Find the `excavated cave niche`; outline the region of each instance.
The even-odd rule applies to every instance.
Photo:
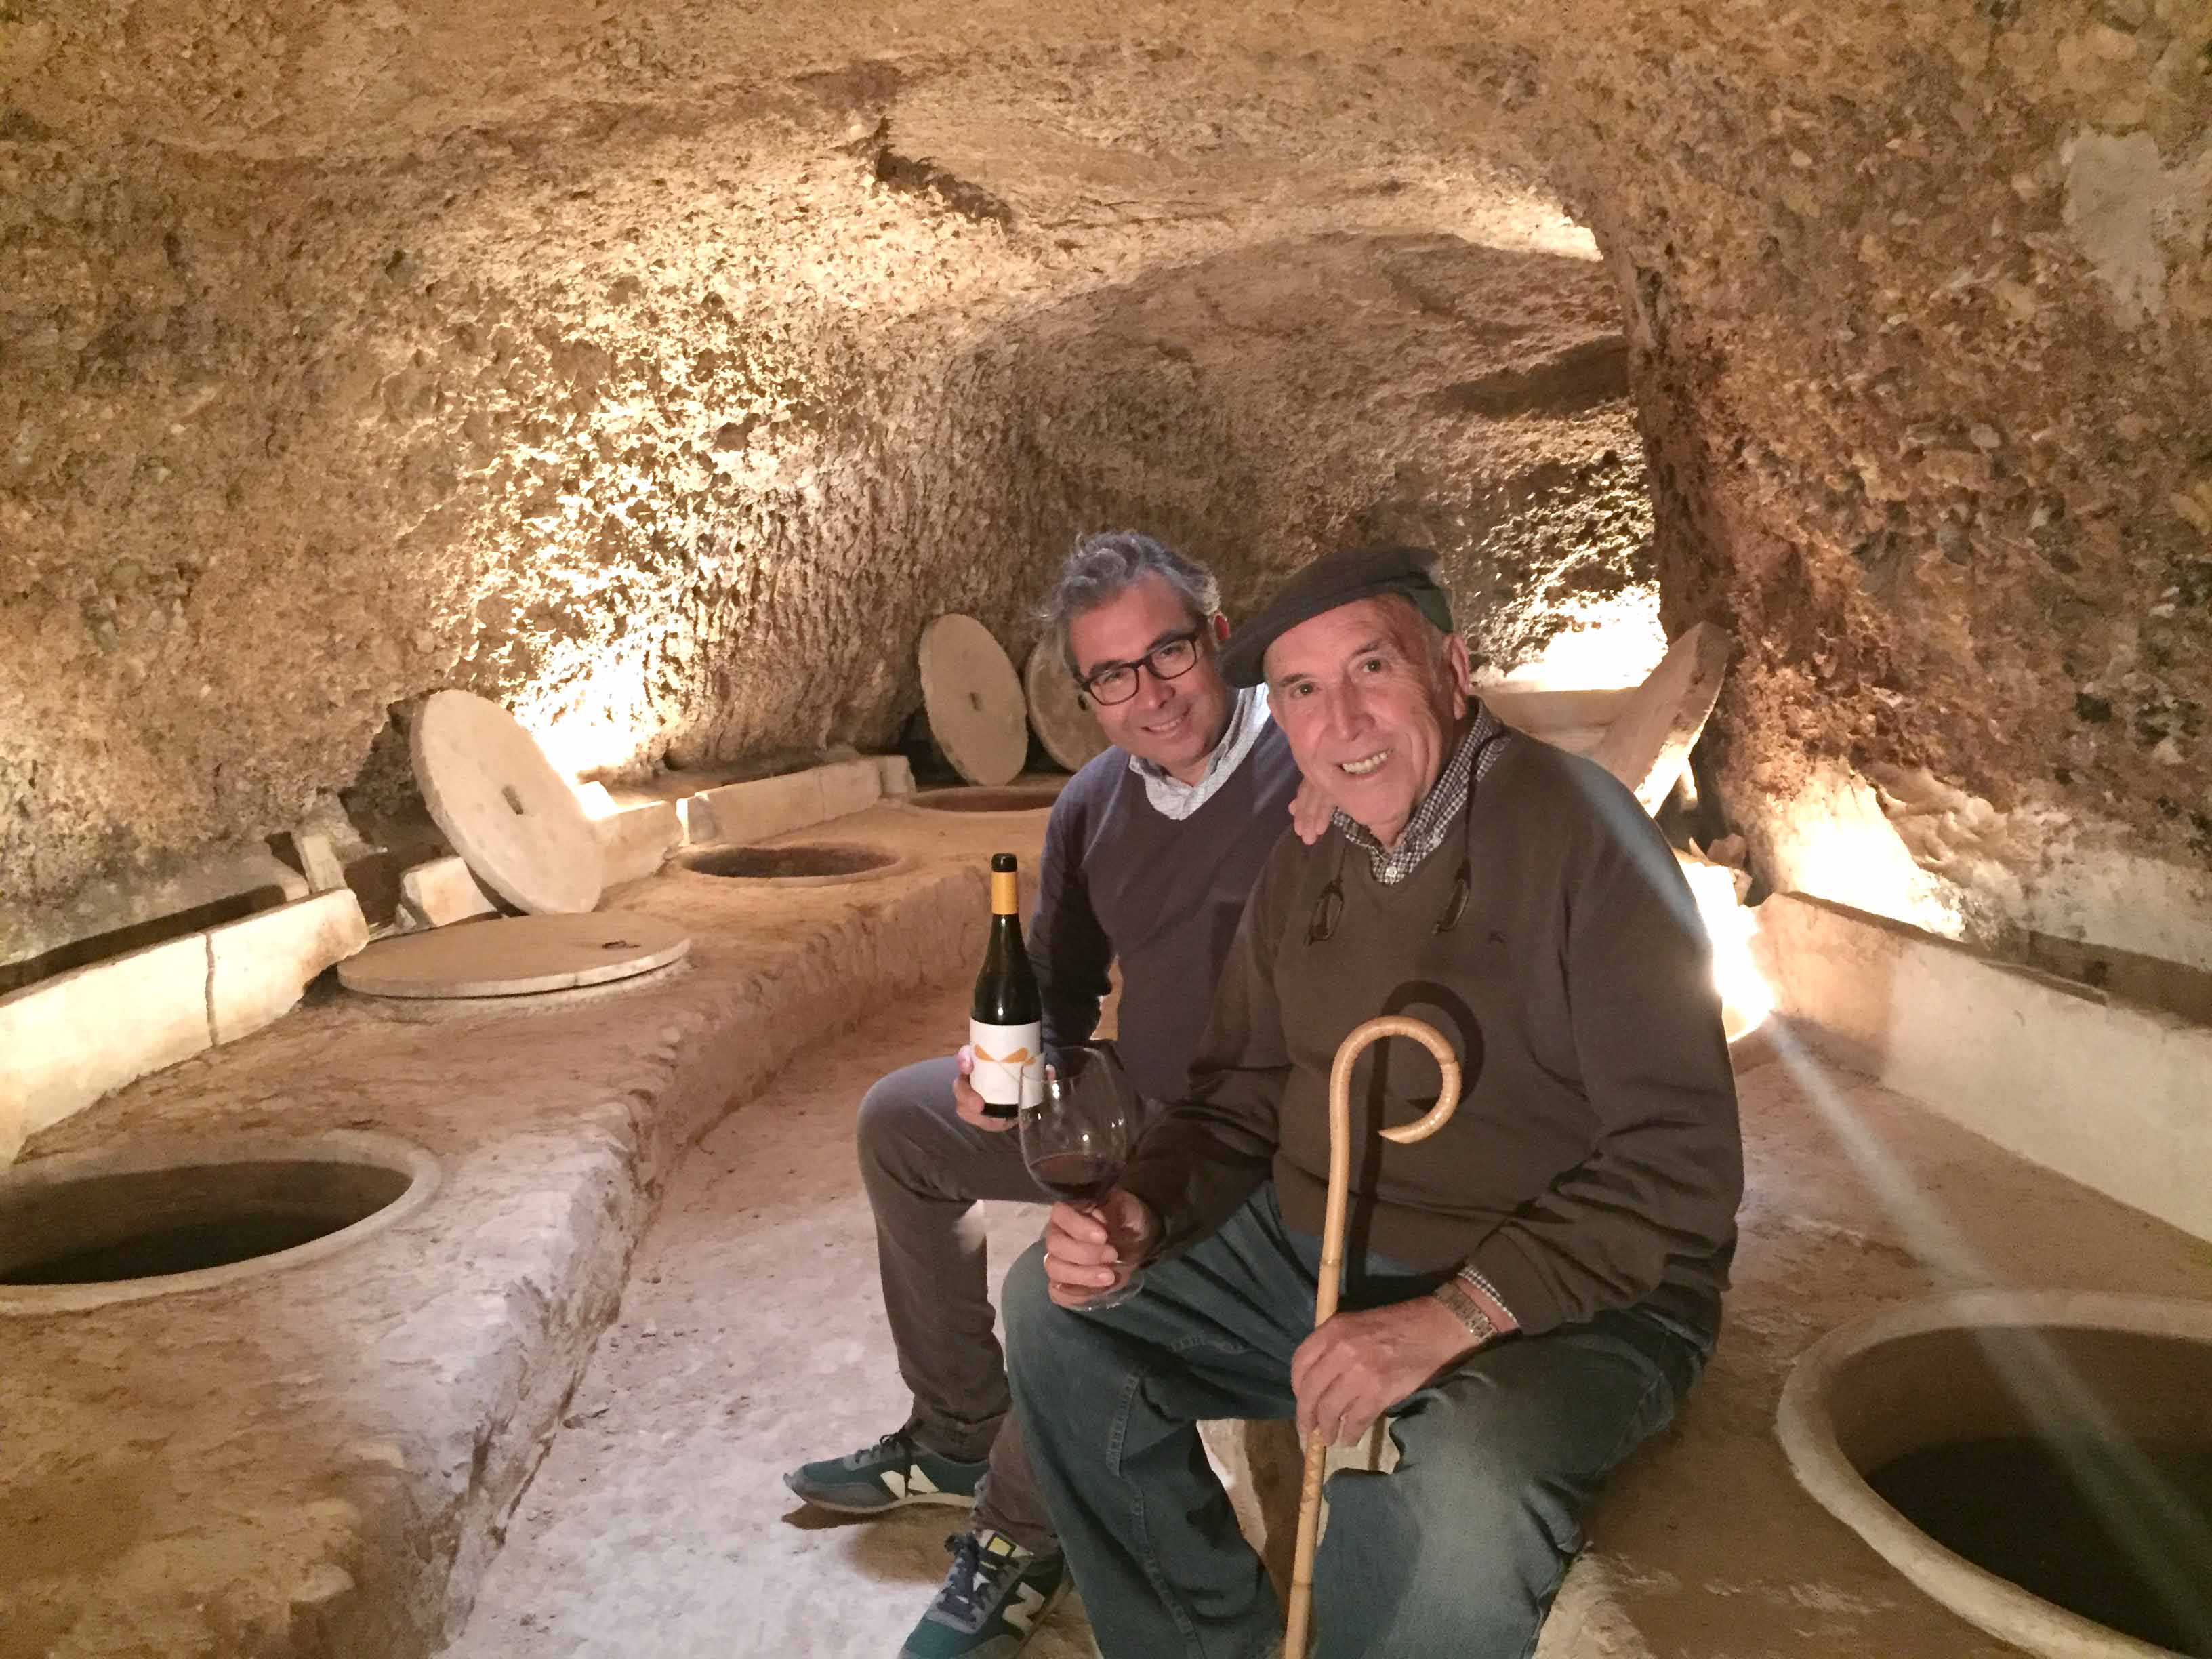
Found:
[[[336,535],[350,550],[307,590],[368,584],[386,596],[368,615],[331,592],[331,617],[295,616],[310,646],[393,658],[373,702],[316,700],[328,665],[317,648],[264,663],[247,624],[276,566],[212,548],[242,605],[194,622],[189,651],[167,624],[122,678],[199,671],[243,695],[257,684],[292,712],[281,727],[158,699],[106,735],[155,781],[127,825],[63,787],[36,848],[55,898],[22,889],[0,901],[9,971],[20,981],[173,925],[177,892],[298,878],[252,842],[192,858],[208,830],[240,825],[229,793],[252,779],[251,828],[282,823],[280,796],[345,831],[408,817],[411,787],[381,700],[441,684],[474,683],[516,708],[568,772],[617,780],[647,768],[799,757],[836,741],[888,747],[915,699],[912,635],[938,608],[980,615],[1018,657],[1036,636],[1031,608],[1060,551],[1081,529],[1136,525],[1213,562],[1234,616],[1314,552],[1352,539],[1395,536],[1437,547],[1476,653],[1493,672],[1534,661],[1559,641],[1619,636],[1609,684],[1632,684],[1661,647],[1650,521],[1618,301],[1585,233],[1546,200],[1477,178],[1459,183],[1442,216],[1480,207],[1480,237],[1407,228],[1439,216],[1432,205],[1354,230],[1322,228],[1315,214],[1121,254],[1111,280],[1061,281],[1018,301],[993,289],[1017,272],[927,191],[868,210],[975,258],[981,319],[902,316],[902,276],[848,249],[848,274],[890,320],[863,309],[848,338],[769,286],[732,316],[737,238],[657,241],[659,274],[640,275],[635,255],[568,247],[589,292],[564,297],[493,261],[459,283],[459,224],[414,201],[413,250],[373,280],[376,317],[327,343],[375,389],[368,425],[303,414],[283,468],[252,465],[240,508],[276,536]],[[477,573],[456,589],[417,531],[366,546],[351,514],[388,514],[394,457]],[[702,181],[712,154],[680,145],[658,191],[607,156],[557,163],[633,211]],[[188,428],[167,447],[203,457],[178,486],[187,502],[225,471],[235,434]],[[307,316],[347,274],[310,258],[283,295],[289,315]],[[154,354],[143,374],[206,377],[202,340]],[[30,763],[67,787],[86,757],[34,736]],[[538,204],[580,239],[600,215],[558,193]],[[278,374],[261,393],[273,410],[312,391]],[[949,795],[921,805],[1005,808],[996,798]],[[817,198],[853,213],[836,181],[815,181]]]
[[[1723,623],[1740,645],[1705,759],[1709,795],[1767,886],[1808,891],[2035,960],[2058,946],[2212,969],[2212,468],[2201,439],[2212,301],[2205,20],[2178,0],[2040,15],[1837,5],[1768,27],[1711,8],[1521,13],[1467,1],[1381,20],[1346,3],[1316,7],[1288,40],[1239,15],[1154,35],[1140,18],[907,5],[898,29],[854,16],[790,32],[742,14],[672,26],[663,8],[586,21],[526,0],[513,29],[443,31],[411,3],[382,46],[291,5],[252,44],[187,5],[161,21],[70,10],[10,35],[0,139],[12,428],[0,459],[12,560],[0,601],[0,785],[25,809],[0,814],[0,985],[288,881],[262,838],[390,793],[386,709],[439,684],[468,685],[514,707],[577,776],[889,746],[915,701],[911,640],[938,610],[975,613],[1019,656],[1051,559],[1078,528],[1139,523],[1217,562],[1234,614],[1321,549],[1384,535],[1437,546],[1480,659],[1626,683],[1690,622]],[[260,74],[293,46],[314,73]]]
[[[1217,563],[1232,616],[1320,550],[1386,536],[1437,547],[1475,653],[1493,672],[1546,664],[1568,684],[1629,684],[1691,622],[1723,623],[1740,647],[1702,763],[1707,795],[1763,878],[2090,975],[2212,969],[2212,464],[2201,434],[2212,323],[2206,20],[2178,0],[2055,11],[1838,5],[1775,21],[1711,9],[1316,6],[1297,23],[1212,16],[1160,38],[1145,19],[992,5],[778,27],[741,11],[701,21],[648,3],[611,22],[526,1],[500,31],[448,30],[413,3],[375,42],[302,5],[272,9],[264,40],[181,7],[159,20],[70,8],[9,35],[0,131],[9,428],[0,465],[9,550],[0,617],[0,986],[289,883],[263,842],[312,815],[370,817],[397,786],[387,709],[436,685],[465,684],[513,707],[576,776],[889,747],[916,701],[912,641],[937,611],[975,613],[1019,657],[1052,560],[1078,529],[1138,524]]]
[[[0,817],[6,963],[138,920],[106,890],[281,829],[354,780],[392,702],[448,683],[514,703],[580,773],[888,741],[914,697],[907,640],[934,609],[971,610],[1014,642],[1049,553],[1074,526],[1144,521],[1220,562],[1238,605],[1317,548],[1370,532],[1433,540],[1508,663],[1522,654],[1510,596],[1614,582],[1604,520],[1643,514],[1668,632],[1711,618],[1744,644],[1716,730],[1715,782],[1768,881],[1996,939],[2035,932],[2211,967],[2212,468],[2200,432],[2212,294],[2206,201],[2208,24],[2185,0],[2052,9],[1839,5],[1771,21],[1712,7],[1509,9],[1469,0],[1382,16],[1342,0],[1282,20],[912,3],[791,26],[742,10],[703,20],[651,3],[608,20],[529,0],[487,30],[404,3],[388,39],[299,3],[239,29],[188,3],[159,17],[64,8],[10,34],[0,134],[13,427],[0,459],[14,559],[0,642],[0,781],[41,810]],[[1583,263],[1547,316],[1437,270],[1469,251]],[[1614,398],[1625,380],[1638,416],[1612,457],[1545,453],[1540,434],[1562,400]],[[1556,553],[1544,569],[1477,568],[1499,538]],[[1553,326],[1601,291],[1601,329]],[[1439,436],[1445,417],[1492,425],[1473,446]],[[1600,464],[1630,488],[1568,487]]]
[[[14,559],[0,599],[0,783],[38,810],[0,815],[0,984],[191,908],[287,887],[261,840],[314,815],[371,817],[397,787],[387,708],[438,684],[465,684],[512,706],[579,777],[889,746],[916,700],[911,641],[939,609],[977,614],[1019,658],[1051,561],[1077,529],[1135,523],[1215,562],[1233,615],[1319,550],[1385,535],[1437,546],[1476,654],[1493,672],[1547,664],[1565,684],[1627,684],[1689,623],[1723,623],[1740,647],[1704,758],[1705,795],[1768,886],[1802,889],[2037,960],[2061,947],[2212,969],[2211,506],[2201,432],[2208,298],[2203,21],[2170,0],[2133,0],[2112,15],[1914,15],[1840,5],[1766,31],[1709,10],[1509,15],[1469,3],[1389,20],[1328,4],[1300,21],[1310,51],[1224,17],[1153,40],[1137,20],[909,8],[917,33],[824,20],[821,39],[718,16],[664,56],[650,3],[594,47],[589,25],[525,4],[532,28],[368,48],[283,7],[269,26],[355,90],[335,103],[222,30],[74,13],[12,36],[0,155],[14,306],[0,319],[17,418],[0,461]],[[776,96],[728,100],[712,90],[732,64]]]
[[[2201,441],[2212,276],[2203,236],[2205,25],[2172,0],[2072,8],[1432,7],[1182,18],[1168,40],[1139,10],[900,7],[901,30],[841,11],[791,30],[749,9],[510,7],[496,31],[458,29],[407,0],[367,25],[322,7],[212,27],[210,9],[54,8],[0,52],[0,341],[14,401],[0,468],[12,564],[0,576],[0,957],[10,966],[270,882],[261,838],[392,789],[371,759],[394,702],[456,684],[511,705],[579,776],[889,745],[915,702],[912,639],[938,610],[977,614],[1019,659],[1048,565],[1076,529],[1136,524],[1217,562],[1234,614],[1312,554],[1358,537],[1437,545],[1479,657],[1510,670],[1610,635],[1565,684],[1630,684],[1688,623],[1724,622],[1741,642],[1706,774],[1767,881],[1996,942],[2035,934],[2210,968],[2212,463]],[[206,884],[208,859],[254,865]]]
[[[1486,672],[1537,665],[1563,643],[1583,647],[1563,672],[1632,684],[1660,653],[1650,525],[1617,301],[1586,234],[1547,203],[1482,184],[1469,189],[1504,218],[1481,239],[1389,226],[1358,232],[1312,228],[1195,249],[1187,263],[1135,258],[1118,280],[1000,307],[987,330],[932,318],[871,337],[888,391],[845,379],[836,417],[781,391],[759,445],[724,421],[700,452],[644,435],[706,428],[715,410],[759,395],[760,359],[733,368],[724,252],[707,244],[666,279],[696,285],[674,331],[582,322],[550,295],[404,288],[395,295],[420,339],[399,377],[436,395],[405,422],[408,453],[441,467],[472,455],[450,534],[492,538],[463,629],[473,642],[409,670],[445,683],[486,673],[568,773],[617,779],[659,764],[693,768],[794,755],[793,740],[888,745],[908,714],[914,631],[940,606],[981,615],[1018,657],[1035,638],[1034,602],[1069,539],[1084,528],[1137,525],[1214,562],[1232,616],[1249,610],[1282,574],[1326,546],[1389,536],[1436,546]],[[395,859],[374,826],[421,822],[403,744],[380,708],[350,777],[316,772],[310,753],[347,720],[330,706],[283,730],[228,729],[189,711],[139,711],[168,728],[146,763],[192,754],[223,777],[290,769],[362,884]],[[167,847],[122,880],[98,874],[58,905],[10,911],[19,976],[182,925],[170,897],[197,879],[298,878],[266,848],[241,844],[198,866]],[[405,538],[354,554],[395,600],[349,624],[350,647],[377,647],[388,616],[418,615],[409,645],[457,618]],[[1049,804],[1048,789],[930,792],[919,810],[1032,813]],[[550,447],[569,468],[558,513],[523,513],[507,489]],[[321,432],[334,470],[386,465],[397,432]],[[776,340],[812,374],[856,375],[860,342]],[[913,564],[881,556],[887,532],[843,508],[877,475],[883,516],[915,538]],[[877,878],[831,858],[836,868],[748,868],[737,877],[787,885]],[[270,687],[295,709],[324,665],[313,653],[282,659]],[[326,475],[306,497],[264,502],[285,526],[316,524],[325,498],[347,493]],[[157,790],[129,833],[148,835],[182,799]],[[255,604],[270,572],[243,561],[232,574]],[[494,373],[455,378],[495,332]],[[799,459],[836,488],[783,489]],[[240,638],[209,671],[234,673],[252,647]],[[603,598],[608,568],[634,599],[618,606]],[[636,190],[634,174],[598,175],[601,189]],[[718,853],[690,872],[731,878]],[[172,780],[205,802],[207,777]]]

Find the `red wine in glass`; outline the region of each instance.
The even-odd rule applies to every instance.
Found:
[[[1141,1103],[1109,1042],[1060,1048],[1045,1070],[1042,1099],[1019,1112],[1019,1132],[1024,1159],[1033,1178],[1048,1193],[1088,1212],[1111,1191],[1121,1176],[1140,1126]],[[1092,1310],[1117,1306],[1136,1293],[1139,1276],[1133,1270],[1123,1283],[1087,1299],[1079,1306]]]
[[[1049,1152],[1030,1163],[1030,1172],[1041,1186],[1063,1200],[1079,1206],[1091,1205],[1103,1198],[1119,1179],[1123,1165],[1113,1160],[1085,1152]]]

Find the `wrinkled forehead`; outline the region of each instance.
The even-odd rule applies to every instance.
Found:
[[[1298,676],[1325,677],[1334,673],[1361,653],[1379,642],[1416,664],[1429,660],[1425,635],[1431,628],[1410,600],[1395,593],[1362,598],[1320,613],[1285,630],[1269,644],[1262,659],[1263,674],[1270,684]]]

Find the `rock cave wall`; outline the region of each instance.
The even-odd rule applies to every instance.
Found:
[[[1723,620],[1741,647],[1715,732],[1721,793],[1769,879],[2002,944],[2042,930],[2202,965],[2212,963],[2212,12],[2164,0],[2055,7],[1992,3],[1945,9],[1855,5],[1820,15],[1636,8],[1622,27],[1643,72],[1627,76],[1608,52],[1550,68],[1542,85],[1592,118],[1569,170],[1632,306],[1639,405],[1652,461],[1667,621]]]
[[[374,760],[392,702],[451,683],[507,701],[579,774],[788,759],[890,741],[916,699],[911,641],[937,610],[972,610],[1018,651],[1038,581],[1075,528],[1147,524],[1222,563],[1234,602],[1346,534],[1413,533],[1442,547],[1482,655],[1509,669],[1605,602],[1661,600],[1668,629],[1719,619],[1741,647],[1711,743],[1722,799],[1771,880],[1987,934],[2042,927],[2212,964],[2212,643],[2211,19],[2176,0],[1787,11],[1718,3],[1248,9],[854,3],[785,15],[672,0],[619,9],[278,6],[16,0],[0,16],[0,958],[19,959],[112,919],[112,895],[380,784]]]

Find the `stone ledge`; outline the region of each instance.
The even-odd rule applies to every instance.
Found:
[[[2162,1012],[2113,1000],[2087,985],[1990,958],[1964,945],[1826,901],[1790,893],[1771,897],[1757,909],[1759,963],[1784,1008],[1831,1059],[1915,1098],[2003,1147],[2204,1238],[2212,1238],[2212,1188],[2201,1178],[2212,1157],[2212,1029]]]
[[[605,861],[603,879],[607,887],[641,878],[657,872],[673,849],[683,843],[684,831],[679,811],[673,801],[654,800],[611,805],[610,810],[593,817],[593,828],[600,842]]]
[[[887,782],[896,779],[877,757],[871,757],[709,788],[687,797],[680,805],[686,838],[691,842],[755,842],[869,809],[884,797]]]
[[[0,999],[0,1165],[10,1161],[27,1137],[58,1123],[133,1080],[258,1030],[295,1005],[312,978],[366,945],[368,929],[353,893],[342,889],[298,900],[40,981]]]
[[[207,933],[209,963],[207,1013],[210,1043],[231,1043],[266,1027],[299,1004],[306,986],[324,970],[360,951],[368,941],[368,930],[357,898],[342,885],[307,899],[253,915]]]
[[[0,1652],[67,1658],[125,1651],[177,1656],[417,1656],[456,1626],[597,1335],[617,1305],[629,1258],[669,1169],[688,1143],[804,1044],[916,987],[967,971],[981,945],[983,845],[932,834],[916,869],[881,883],[798,893],[708,894],[672,879],[642,883],[628,903],[689,922],[696,942],[689,962],[627,987],[426,1013],[332,993],[252,1040],[152,1077],[40,1139],[33,1154],[118,1147],[143,1139],[371,1127],[422,1146],[441,1159],[445,1184],[422,1212],[351,1250],[239,1287],[121,1305],[94,1316],[8,1317],[12,1459],[0,1475],[0,1559],[32,1564],[0,1594]],[[916,842],[904,813],[856,819],[853,833]]]
[[[410,866],[400,875],[401,920],[406,932],[434,928],[499,912],[498,902],[481,884],[461,855],[450,854]]]

